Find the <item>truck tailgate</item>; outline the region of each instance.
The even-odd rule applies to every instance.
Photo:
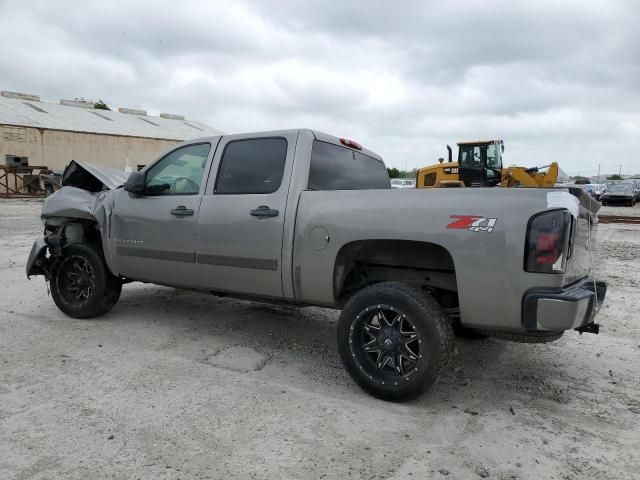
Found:
[[[565,278],[565,285],[574,283],[582,279],[590,274],[591,266],[591,258],[596,241],[597,225],[597,213],[602,205],[581,189],[576,187],[570,187],[568,191],[579,200],[579,211],[578,218],[574,220],[573,228]]]

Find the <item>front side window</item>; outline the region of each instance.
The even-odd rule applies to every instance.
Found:
[[[478,146],[460,146],[460,158],[459,163],[461,167],[472,168],[478,168],[478,169],[482,167],[482,161],[481,148]]]
[[[178,149],[168,154],[147,172],[145,194],[150,195],[191,195],[199,193],[205,166],[210,150],[210,143],[205,143],[194,145],[189,145]]]
[[[287,141],[283,138],[263,138],[232,141],[226,147],[223,153],[216,182],[215,194],[266,194],[275,192],[281,185],[285,165],[287,149]]]
[[[389,189],[391,186],[387,170],[383,162],[379,160],[354,150],[333,144],[316,140],[313,142],[308,189],[313,190],[353,190],[376,189]],[[403,186],[401,180],[399,186]]]

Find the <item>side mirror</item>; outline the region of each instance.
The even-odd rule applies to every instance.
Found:
[[[131,193],[140,194],[144,192],[146,184],[146,175],[142,172],[136,171],[131,173],[124,185],[124,190]]]

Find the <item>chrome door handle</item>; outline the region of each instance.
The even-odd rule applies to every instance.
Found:
[[[250,215],[260,218],[275,217],[279,215],[279,211],[264,205],[250,211]]]
[[[179,206],[171,210],[170,213],[175,216],[180,217],[190,216],[194,215],[194,210],[192,209],[188,209],[184,206]]]

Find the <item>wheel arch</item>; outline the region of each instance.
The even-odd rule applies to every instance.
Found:
[[[82,216],[83,217],[54,216],[56,217],[48,217],[45,222],[45,240],[52,255],[59,256],[63,254],[63,249],[68,246],[78,243],[85,243],[93,246],[105,260],[109,271],[116,276],[117,274],[114,270],[108,254],[104,248],[102,231],[99,223],[95,218]]]
[[[396,281],[434,288],[446,292],[456,300],[448,302],[457,304],[457,282],[453,257],[447,248],[437,243],[409,240],[387,239],[365,239],[347,243],[340,248],[335,260],[333,272],[333,286],[334,300],[337,305],[343,305],[353,293],[369,285],[385,281]]]

